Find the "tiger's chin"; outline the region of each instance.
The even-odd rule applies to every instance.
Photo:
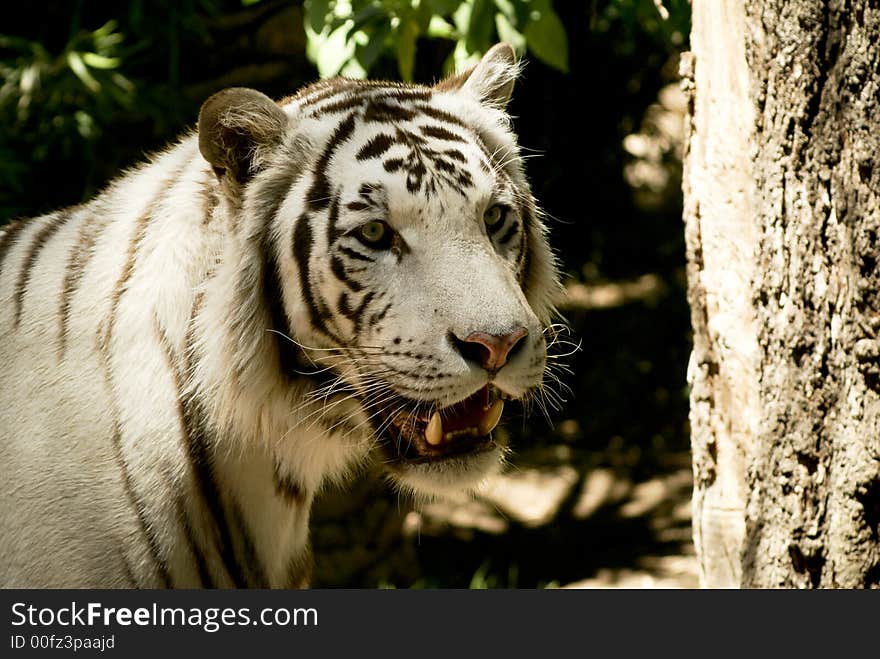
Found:
[[[420,406],[415,400],[405,407],[408,411],[382,416],[377,428],[377,435],[387,469],[398,486],[418,496],[451,496],[478,489],[489,475],[499,470],[507,448],[493,432],[501,417],[504,405],[504,394],[493,387],[487,386],[453,405],[419,412]]]

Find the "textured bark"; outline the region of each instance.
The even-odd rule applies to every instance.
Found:
[[[705,585],[763,587],[880,587],[880,213],[880,7],[875,0],[703,0],[694,4],[692,79],[693,106],[685,182],[690,297],[695,335],[692,405],[695,488],[695,537]],[[745,106],[744,114],[729,123],[707,114]],[[712,300],[722,300],[736,288],[741,296],[733,306],[713,311]],[[710,252],[707,245],[719,237],[728,241],[728,250]],[[737,542],[741,543],[728,569],[720,564]],[[737,322],[717,324],[714,317],[730,312]],[[750,81],[744,100],[740,74],[745,70]],[[723,168],[704,154],[721,153]],[[720,480],[727,472],[735,482],[729,488]],[[735,284],[712,275],[725,270]],[[711,533],[720,518],[721,535]]]
[[[754,443],[759,412],[757,370],[757,331],[751,289],[758,232],[752,207],[754,190],[749,141],[754,125],[754,110],[749,95],[749,80],[745,52],[745,18],[741,0],[707,0],[693,3],[692,54],[683,55],[681,70],[690,101],[686,125],[686,145],[683,181],[685,201],[684,215],[688,269],[688,293],[694,331],[694,347],[687,375],[691,386],[691,422],[694,476],[693,526],[703,585],[715,587],[735,587],[741,583],[741,555],[745,532],[746,482],[747,458]]]

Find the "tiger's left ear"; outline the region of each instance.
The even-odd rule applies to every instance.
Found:
[[[235,183],[243,184],[261,167],[263,156],[282,141],[289,118],[273,100],[256,90],[245,88],[229,88],[212,95],[201,107],[198,123],[199,148],[204,158],[211,164],[218,176],[228,174]]]
[[[442,81],[434,87],[439,91],[453,91],[459,89],[473,94],[480,102],[502,110],[506,108],[513,92],[514,84],[519,72],[514,50],[508,43],[499,43],[489,49],[476,66],[470,70]]]

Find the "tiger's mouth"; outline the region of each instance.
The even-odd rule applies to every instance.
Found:
[[[391,453],[390,457],[409,462],[433,462],[452,457],[485,452],[498,446],[492,434],[501,417],[506,396],[496,388],[488,385],[466,398],[446,407],[434,407],[426,411],[417,411],[425,404],[414,400],[403,406],[410,411],[401,411],[390,414],[378,413],[377,435],[386,451]],[[399,408],[407,400],[401,397],[396,405],[386,406],[391,409]]]

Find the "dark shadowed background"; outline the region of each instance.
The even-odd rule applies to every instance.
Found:
[[[515,411],[505,418],[514,451],[510,468],[474,500],[413,505],[369,474],[347,489],[327,491],[316,509],[313,527],[317,586],[540,587],[563,585],[695,586],[696,572],[690,540],[690,460],[688,450],[686,369],[690,346],[681,219],[681,147],[684,98],[676,83],[678,52],[686,47],[690,11],[686,0],[421,0],[299,1],[289,0],[161,0],[91,1],[52,0],[17,4],[0,26],[0,222],[84,201],[122,170],[193,126],[201,103],[212,93],[228,85],[250,86],[279,99],[323,74],[364,75],[430,83],[500,39],[513,42],[527,62],[510,106],[535,194],[548,214],[552,242],[562,261],[567,294],[558,301],[579,350],[566,359],[571,372],[557,390],[567,401],[548,415]]]

